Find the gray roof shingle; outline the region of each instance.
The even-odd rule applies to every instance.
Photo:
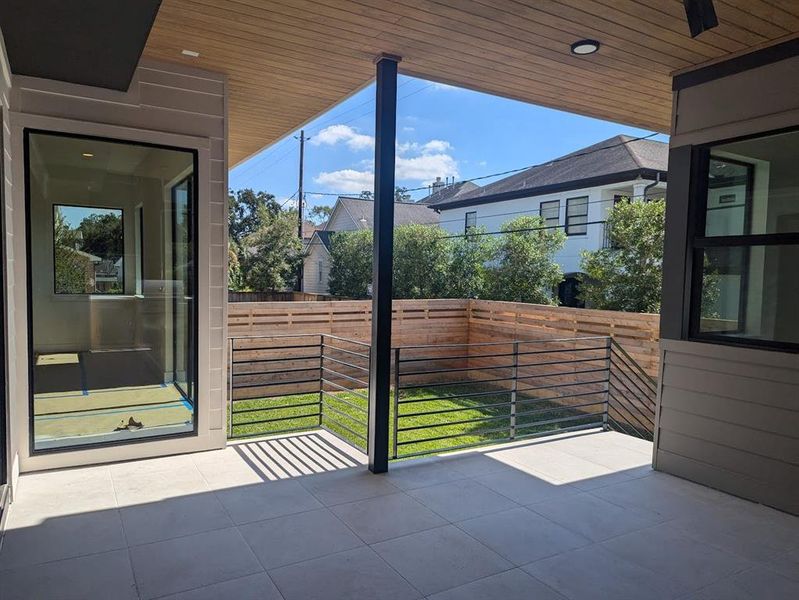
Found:
[[[394,218],[395,226],[410,224],[439,224],[439,214],[424,204],[395,202],[394,207]],[[338,201],[360,227],[369,229],[373,228],[373,201],[369,199],[353,198],[339,196]]]
[[[464,181],[444,186],[426,197],[418,201],[418,204],[424,204],[428,206],[434,206],[440,203],[446,202],[469,196],[473,192],[479,189],[478,185],[469,181]]]
[[[548,163],[533,167],[471,191],[460,197],[438,203],[437,208],[449,208],[460,205],[479,204],[507,199],[508,195],[519,197],[541,194],[558,189],[568,189],[572,183],[576,190],[589,180],[617,175],[629,175],[631,179],[640,175],[654,177],[654,173],[660,172],[663,182],[668,169],[668,144],[653,140],[644,140],[625,135],[619,135],[555,159]]]

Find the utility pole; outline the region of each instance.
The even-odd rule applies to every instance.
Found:
[[[304,130],[301,130],[299,138],[300,145],[299,156],[299,171],[298,194],[298,238],[302,244],[303,239],[303,203],[304,199],[303,184],[304,162],[304,147],[306,139],[304,134]],[[304,262],[300,262],[297,275],[297,291],[303,292],[303,280]]]

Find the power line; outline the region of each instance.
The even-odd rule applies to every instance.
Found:
[[[310,135],[317,135],[327,125],[336,121],[342,116],[369,104],[374,104],[374,99],[372,98],[340,113],[328,117],[321,122],[316,124],[315,128]],[[260,166],[263,161],[267,158],[269,153],[285,142],[291,139],[289,136],[280,141],[271,149],[266,151],[267,154],[258,158],[251,164],[246,167],[238,176],[244,178],[244,181],[249,181],[256,173],[246,176],[245,174],[251,172],[253,168]],[[374,112],[374,107],[367,111],[339,124],[346,125]],[[398,101],[413,95],[434,86],[436,84],[430,83],[400,98],[399,97]],[[291,153],[291,148],[289,152],[282,154],[279,159],[264,166],[263,171],[281,162],[287,155]],[[407,79],[397,87],[401,87],[410,83],[414,79]]]
[[[508,175],[536,168],[553,165],[563,161],[585,156],[623,146],[636,141],[646,140],[658,135],[657,131],[652,133],[634,138],[615,144],[575,154],[571,154],[544,162],[523,167],[503,171],[491,174],[461,180],[450,185],[455,185]],[[305,194],[321,196],[343,196],[347,197],[349,193],[323,192],[307,192]],[[423,190],[429,190],[429,186],[420,186],[415,188],[406,188],[404,192],[411,192]]]

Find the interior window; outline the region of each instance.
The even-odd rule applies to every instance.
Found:
[[[693,243],[694,268],[691,336],[754,345],[799,346],[799,316],[794,308],[799,293],[799,182],[799,171],[795,168],[799,155],[799,133],[793,132],[738,141],[703,148],[706,176],[698,212],[699,225]]]
[[[579,235],[587,233],[588,211],[588,197],[568,198],[566,204],[566,235]]]
[[[54,204],[53,211],[54,282],[56,294],[124,294],[124,257],[123,212],[119,209],[79,206],[69,206]]]
[[[195,433],[196,404],[196,277],[194,220],[196,215],[194,151],[35,131],[25,131],[29,273],[32,448],[34,452],[60,450],[97,444],[123,443],[138,439]]]

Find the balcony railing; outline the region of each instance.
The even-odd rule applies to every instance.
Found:
[[[228,433],[230,439],[323,428],[363,451],[367,452],[368,392],[370,346],[364,343],[327,334],[299,334],[232,338],[229,347],[229,393],[230,403]]]
[[[605,428],[651,440],[654,427],[655,383],[611,337],[593,337],[459,344],[403,346],[393,349],[393,378],[390,432],[390,456],[395,459],[590,428]],[[370,349],[367,343],[325,334],[302,334],[230,339],[230,437],[237,438],[318,428],[323,428],[365,452],[369,410],[368,377]]]

